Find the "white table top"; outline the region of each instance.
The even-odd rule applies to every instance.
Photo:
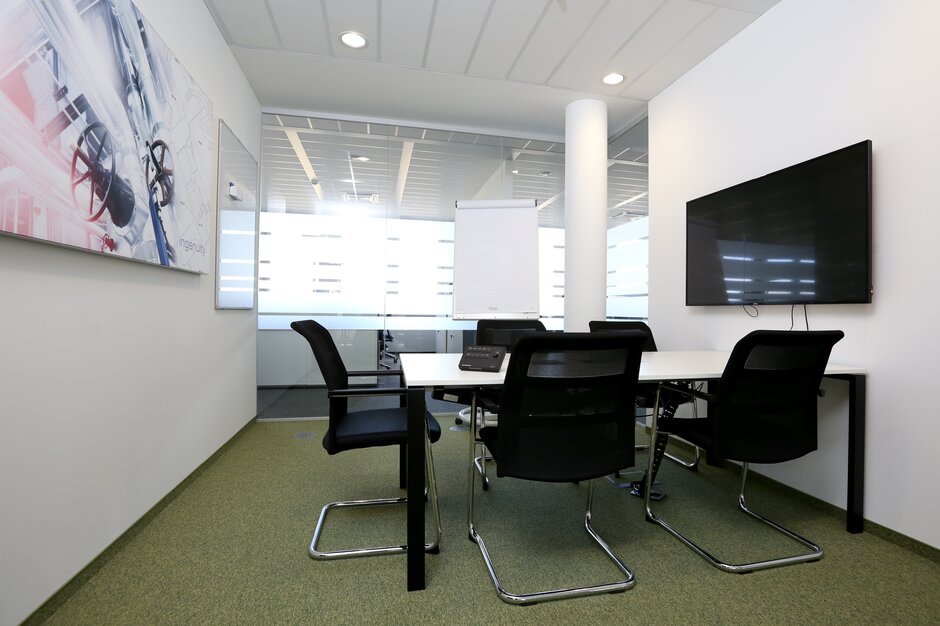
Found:
[[[486,386],[499,385],[503,382],[510,356],[506,356],[500,372],[475,372],[459,370],[458,365],[461,353],[401,353],[400,357],[406,385],[416,387],[437,387]],[[704,380],[720,378],[730,353],[722,351],[661,351],[657,352],[643,352],[639,380],[645,382],[671,380]],[[826,375],[843,374],[858,375],[867,373],[864,368],[839,365],[830,363],[826,370]]]

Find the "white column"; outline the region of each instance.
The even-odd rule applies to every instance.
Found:
[[[607,182],[607,108],[604,102],[596,100],[581,100],[570,103],[566,108],[565,171],[565,278],[564,329],[569,332],[588,331],[588,321],[606,318],[606,244]]]

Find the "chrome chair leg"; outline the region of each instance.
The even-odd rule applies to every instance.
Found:
[[[407,553],[406,545],[360,548],[331,551],[322,551],[317,548],[328,515],[333,509],[378,506],[386,506],[407,504],[407,497],[341,501],[326,504],[322,509],[308,550],[310,557],[316,560],[332,560]],[[434,523],[435,535],[431,542],[424,545],[425,552],[438,553],[442,534],[442,527],[430,440],[425,435],[426,469],[427,492],[431,504]]]
[[[651,506],[651,484],[654,468],[653,455],[650,455],[644,492],[646,520],[659,525],[716,568],[726,572],[741,574],[759,570],[818,560],[823,557],[823,550],[819,546],[794,532],[787,529],[748,508],[745,499],[745,492],[748,467],[747,463],[742,464],[742,477],[738,505],[741,510],[785,535],[809,549],[809,553],[740,564],[727,563],[717,558],[653,512]],[[654,411],[651,432],[651,442],[655,439],[657,432],[658,396]]]
[[[470,464],[474,466],[481,477],[483,490],[488,490],[490,482],[486,473],[486,461],[493,461],[492,456],[487,455],[485,446],[479,438],[479,430],[483,425],[485,410],[477,405],[476,400],[476,393],[474,392],[471,398],[470,415],[470,441],[471,445],[470,454]],[[476,453],[476,447],[479,447],[480,451],[479,457]]]
[[[478,545],[489,575],[501,600],[508,603],[522,605],[592,595],[623,592],[635,585],[635,578],[632,572],[593,528],[591,524],[594,480],[588,481],[588,494],[584,525],[586,531],[625,577],[621,580],[589,586],[558,589],[520,594],[509,592],[503,586],[498,576],[491,556],[482,537],[476,530],[473,523],[473,492],[474,470],[471,466],[468,506],[468,520],[469,538]]]
[[[694,455],[692,460],[690,461],[680,458],[667,451],[663,455],[681,466],[696,472],[701,458],[701,451],[698,446],[694,446]],[[677,437],[676,439],[681,439]]]

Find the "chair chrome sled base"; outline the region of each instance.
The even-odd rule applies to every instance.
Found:
[[[403,497],[394,498],[340,501],[327,504],[322,508],[309,549],[309,556],[316,560],[331,560],[407,553],[407,545],[347,549],[332,551],[320,551],[317,547],[329,512],[334,509],[375,506],[385,506],[407,504],[407,498]],[[426,492],[430,499],[434,521],[435,536],[432,542],[425,544],[424,552],[438,553],[442,531],[432,453],[430,443],[426,436],[425,441],[425,451],[427,456],[426,469],[428,485]]]
[[[738,499],[738,506],[740,510],[807,548],[811,552],[796,555],[741,564],[730,564],[718,559],[680,532],[667,522],[653,513],[650,506],[650,498],[646,497],[646,520],[658,524],[716,568],[726,572],[742,574],[760,570],[795,564],[820,560],[824,554],[822,548],[809,540],[748,508],[746,503],[745,492],[748,468],[748,464],[743,462],[741,487]]]
[[[634,575],[591,526],[591,509],[594,481],[589,481],[587,506],[584,521],[584,528],[626,578],[613,582],[584,587],[577,587],[518,594],[507,591],[502,585],[496,572],[494,564],[483,539],[475,529],[472,519],[472,484],[470,493],[471,500],[468,513],[469,527],[469,538],[478,545],[491,579],[501,600],[510,604],[525,605],[554,600],[610,593],[621,593],[635,585]],[[470,473],[475,472],[471,466]]]

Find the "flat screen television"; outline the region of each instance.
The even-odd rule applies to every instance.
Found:
[[[686,305],[815,304],[870,303],[872,295],[871,272],[871,141],[867,140],[687,202]]]

